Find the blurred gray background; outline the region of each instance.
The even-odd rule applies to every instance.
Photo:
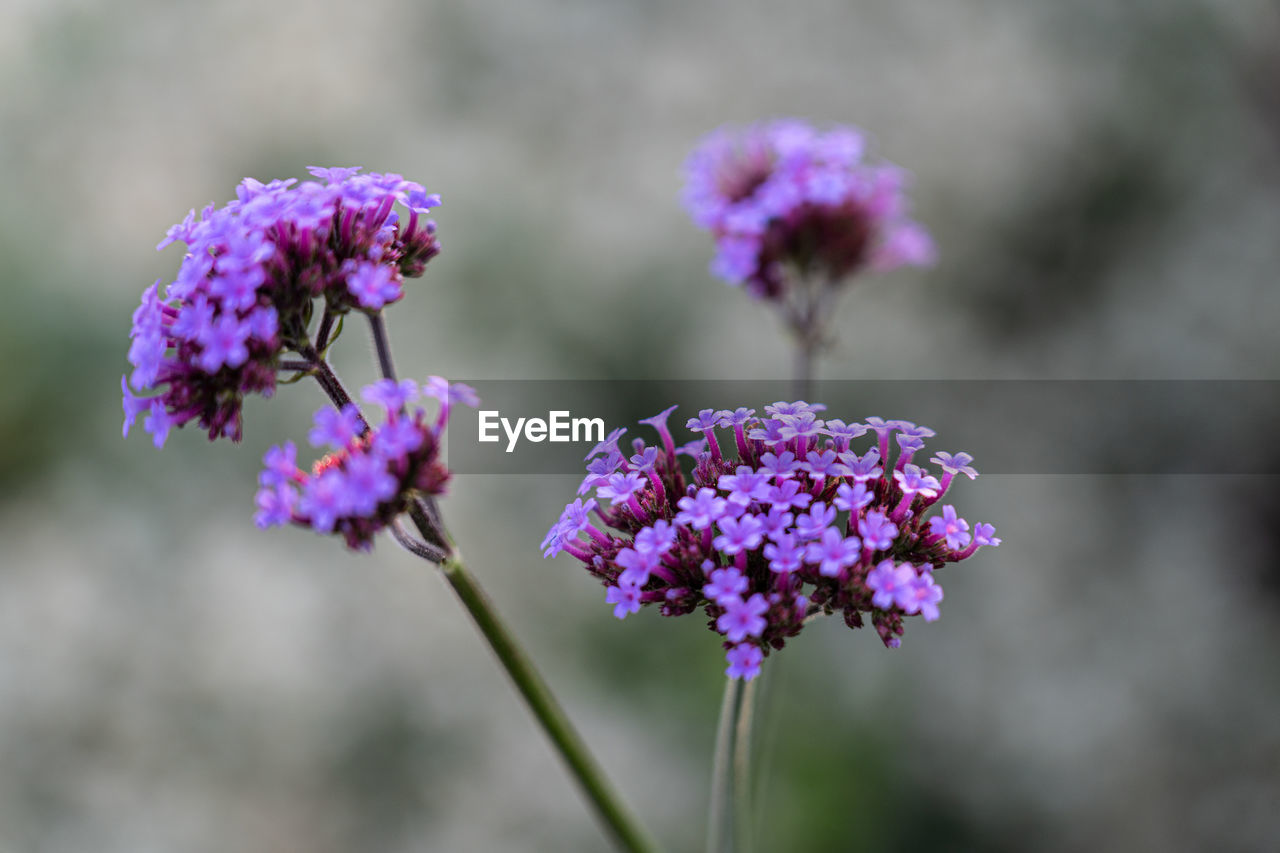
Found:
[[[705,273],[712,246],[679,209],[680,163],[701,135],[719,124],[788,115],[866,127],[878,152],[914,173],[917,211],[941,246],[936,269],[860,280],[839,306],[840,341],[820,375],[856,379],[1041,378],[1280,379],[1280,10],[1259,0],[855,2],[721,2],[199,3],[4,0],[0,5],[0,366],[0,851],[7,853],[226,851],[602,850],[607,842],[515,694],[434,572],[384,541],[367,557],[300,530],[257,531],[251,523],[255,473],[265,447],[302,434],[322,396],[305,384],[248,404],[242,446],[179,431],[158,454],[144,435],[121,441],[119,394],[131,314],[144,287],[176,273],[181,251],[151,249],[188,208],[230,199],[240,178],[304,177],[309,163],[400,172],[444,196],[438,217],[444,251],[388,318],[402,373],[476,378],[786,378],[790,359],[775,316]],[[962,514],[995,523],[1006,544],[948,571],[942,621],[910,624],[902,650],[885,651],[873,633],[821,622],[768,661],[761,850],[1275,850],[1280,843],[1280,500],[1274,476],[987,476],[955,493]],[[444,508],[464,552],[637,812],[673,851],[699,847],[723,660],[700,618],[614,620],[600,590],[569,557],[543,562],[536,546],[578,477],[469,477],[459,478]],[[1276,471],[1280,446],[1241,441],[1235,414],[1203,411],[1203,436]],[[1119,419],[1096,423],[1098,452],[1119,455],[1152,439]],[[367,347],[351,327],[337,365],[354,386],[373,376]]]

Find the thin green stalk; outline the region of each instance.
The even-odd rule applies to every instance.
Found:
[[[751,747],[757,682],[727,679],[717,730],[713,767],[706,848],[707,853],[750,853],[753,839],[753,812],[751,800]]]
[[[811,394],[814,377],[816,352],[818,348],[818,340],[806,335],[798,335],[796,343],[795,364],[792,380],[792,396],[798,400],[808,400]]]
[[[468,572],[459,554],[455,551],[439,564],[444,576],[505,669],[532,712],[565,761],[593,807],[621,849],[632,851],[657,851],[657,847],[626,807],[545,683],[503,622],[485,594]]]

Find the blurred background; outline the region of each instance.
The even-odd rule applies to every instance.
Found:
[[[916,210],[941,247],[936,269],[861,279],[839,306],[840,339],[819,375],[853,379],[1280,379],[1280,9],[1260,0],[959,0],[955,3],[533,0],[523,3],[197,3],[2,0],[0,17],[0,365],[0,852],[602,850],[607,841],[505,678],[434,571],[384,541],[367,557],[300,530],[257,531],[251,521],[255,476],[266,447],[302,433],[323,397],[305,384],[247,403],[245,442],[210,445],[197,430],[177,432],[159,454],[145,435],[119,439],[129,317],[146,285],[176,274],[181,249],[151,250],[189,208],[230,199],[240,178],[304,177],[310,163],[400,172],[444,196],[437,214],[444,251],[387,317],[402,373],[476,379],[785,379],[791,359],[774,315],[706,274],[711,240],[689,224],[678,203],[681,160],[704,133],[721,124],[786,115],[866,127],[877,152],[914,173]],[[1005,544],[947,572],[942,621],[911,624],[899,651],[829,619],[768,660],[760,850],[1275,850],[1280,844],[1280,493],[1275,476],[1036,476],[985,476],[955,493],[963,515],[994,522]],[[568,556],[543,562],[536,546],[579,481],[566,477],[459,477],[444,508],[469,561],[637,812],[672,851],[699,848],[724,659],[701,619],[613,618],[600,589]],[[1244,441],[1239,413],[1203,412],[1203,436],[1276,471],[1280,446]],[[1115,456],[1150,439],[1118,418],[1095,423],[1097,452]],[[350,328],[336,362],[353,386],[374,376],[368,348]]]

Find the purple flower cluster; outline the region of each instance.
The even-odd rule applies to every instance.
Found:
[[[426,262],[439,252],[434,223],[425,215],[440,199],[397,174],[358,174],[359,168],[310,168],[317,181],[276,180],[266,184],[247,178],[237,189],[238,198],[219,208],[209,204],[198,219],[194,210],[170,230],[157,249],[182,241],[188,248],[176,279],[162,289],[160,280],[145,291],[133,318],[129,359],[134,368],[128,382],[122,378],[125,435],[139,414],[146,413],[145,427],[161,447],[169,429],[196,419],[211,437],[241,438],[241,406],[245,393],[272,394],[282,351],[304,349],[315,298],[323,298],[330,317],[355,310],[372,313],[401,298],[403,277],[421,276]],[[160,392],[155,396],[135,397],[129,388]],[[397,202],[408,209],[405,219],[394,209]]]
[[[265,456],[256,499],[255,523],[261,528],[290,524],[309,527],[320,533],[341,533],[351,549],[370,550],[374,535],[407,509],[417,495],[440,495],[451,475],[439,457],[440,443],[453,403],[475,406],[478,401],[470,387],[432,376],[422,388],[410,380],[383,380],[362,390],[363,399],[384,409],[387,417],[380,426],[370,429],[353,403],[340,410],[327,408],[317,411],[309,438],[312,446],[335,448],[305,472],[297,467],[297,447],[291,442],[271,448]],[[421,396],[434,397],[440,404],[438,415],[430,422],[425,409],[409,406]]]
[[[928,460],[938,467],[933,473],[916,461],[932,430],[904,421],[869,418],[863,424],[818,418],[822,405],[778,402],[757,418],[753,409],[703,410],[685,426],[703,437],[678,448],[666,423],[673,407],[643,422],[658,430],[661,446],[649,447],[636,438],[629,457],[618,445],[624,430],[617,430],[588,455],[587,477],[541,545],[547,558],[563,551],[579,559],[607,588],[606,599],[619,619],[647,604],[658,603],[664,615],[684,615],[702,607],[714,631],[724,636],[729,677],[753,679],[769,649],[780,649],[813,614],[841,612],[849,627],[861,627],[866,613],[887,647],[898,646],[906,615],[936,620],[943,591],[934,578],[935,569],[971,556],[980,546],[1000,544],[990,524],[970,525],[948,504],[939,516],[928,512],[946,494],[956,474],[977,477],[968,454],[937,453]],[[860,454],[852,441],[870,432],[873,444]],[[679,456],[691,457],[690,475],[680,465]]]
[[[785,297],[790,269],[802,277],[817,277],[833,284],[864,267],[885,271],[904,265],[929,265],[934,259],[934,244],[923,227],[906,216],[905,172],[890,164],[864,161],[865,138],[856,128],[841,126],[822,132],[799,120],[785,119],[739,128],[721,128],[704,139],[687,160],[684,202],[696,224],[711,231],[718,245],[711,272],[732,284],[744,284],[750,293],[765,300]]]

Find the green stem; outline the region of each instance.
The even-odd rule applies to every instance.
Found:
[[[729,679],[726,683],[717,730],[713,768],[706,849],[707,853],[749,853],[752,847],[751,760],[752,728],[756,695],[756,680]]]
[[[812,385],[814,377],[815,357],[818,346],[818,340],[805,334],[797,334],[795,367],[792,379],[792,395],[795,399],[808,401],[812,391]]]
[[[456,550],[439,564],[442,573],[503,666],[530,709],[567,764],[591,804],[621,849],[631,851],[657,851],[657,847],[626,807],[545,683],[498,615],[489,599],[468,572]]]

